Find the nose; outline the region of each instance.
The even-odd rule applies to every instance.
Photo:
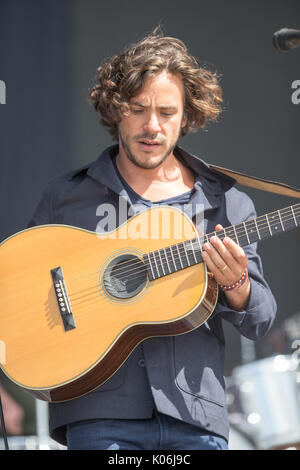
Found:
[[[151,134],[159,133],[158,132],[162,129],[161,128],[158,117],[157,117],[156,113],[153,112],[148,116],[144,125],[144,130]]]

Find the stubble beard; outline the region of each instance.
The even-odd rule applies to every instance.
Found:
[[[162,156],[157,160],[153,162],[149,160],[144,160],[142,161],[135,155],[130,146],[124,138],[119,129],[119,139],[121,143],[127,157],[133,164],[139,168],[144,169],[154,169],[160,166],[167,158],[173,151],[176,145],[179,138],[180,131],[174,143],[168,147]],[[155,137],[147,135],[148,136],[144,135],[138,138],[146,138],[150,140],[154,139]]]

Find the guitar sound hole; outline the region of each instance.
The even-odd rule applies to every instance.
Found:
[[[103,279],[104,286],[108,293],[112,296],[119,299],[125,299],[134,297],[143,289],[147,281],[147,271],[143,262],[137,256],[130,254],[123,254],[113,259],[108,265],[104,272]]]

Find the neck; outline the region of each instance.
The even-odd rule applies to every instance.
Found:
[[[186,192],[192,189],[194,185],[194,176],[193,171],[186,167],[174,156],[172,151],[159,166],[151,169],[139,167],[130,160],[120,144],[120,150],[117,156],[116,163],[119,171],[130,187],[141,196],[154,202],[172,197]]]
[[[182,179],[182,166],[181,164],[174,155],[172,151],[159,166],[155,168],[142,168],[133,163],[128,157],[120,145],[120,150],[117,156],[116,161],[117,166],[124,179],[130,184],[136,184],[138,182],[146,188],[152,185],[159,185],[176,182]]]

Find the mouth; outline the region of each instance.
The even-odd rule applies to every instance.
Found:
[[[151,150],[157,149],[161,144],[160,142],[152,140],[143,139],[143,140],[138,141],[139,146],[144,149]]]

